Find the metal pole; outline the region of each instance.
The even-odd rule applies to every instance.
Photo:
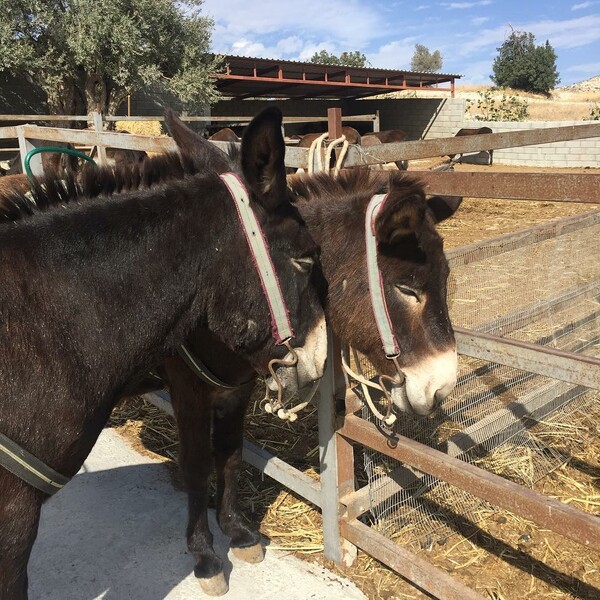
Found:
[[[336,418],[336,404],[335,399],[337,375],[335,361],[335,345],[332,332],[328,328],[328,357],[325,371],[320,384],[320,397],[318,405],[318,426],[321,493],[321,506],[323,522],[324,556],[338,564],[342,563],[343,557],[342,542],[339,526],[339,498],[337,453]]]

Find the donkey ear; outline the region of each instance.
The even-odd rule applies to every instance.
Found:
[[[398,197],[390,196],[387,201],[383,209],[378,216],[375,223],[376,237],[379,243],[390,245],[395,243],[400,239],[415,233],[419,230],[425,217],[426,205],[421,195],[409,195],[411,196]]]
[[[448,218],[454,214],[461,204],[463,197],[455,196],[433,196],[428,200],[427,205],[433,216],[435,223],[438,223]]]
[[[230,163],[227,155],[216,146],[202,137],[185,125],[172,109],[165,110],[165,122],[171,135],[182,153],[191,156],[196,159],[199,165],[213,170],[218,173],[222,173],[231,169]]]
[[[286,200],[286,178],[284,161],[285,157],[285,145],[281,129],[282,123],[282,115],[280,109],[269,107],[260,112],[251,122],[246,129],[242,138],[241,159],[242,169],[246,180],[256,200],[268,209],[273,210]]]

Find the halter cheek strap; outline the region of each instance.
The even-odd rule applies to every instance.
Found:
[[[235,203],[237,212],[249,246],[254,262],[259,274],[263,291],[268,303],[271,317],[272,334],[277,343],[281,344],[293,337],[294,333],[289,320],[289,314],[282,295],[279,283],[264,236],[250,205],[249,197],[244,185],[236,174],[230,172],[219,175],[227,187]],[[193,354],[185,344],[178,348],[178,353],[196,376],[209,385],[225,389],[235,389],[240,386],[228,384],[212,373],[197,355]]]
[[[248,194],[243,184],[237,174],[229,172],[219,175],[227,187],[233,199],[256,267],[261,281],[262,288],[268,303],[271,316],[272,335],[279,345],[295,336],[289,318],[289,313],[282,294],[280,284],[273,265],[266,241],[251,206]]]
[[[391,359],[399,355],[400,349],[392,325],[385,298],[383,279],[378,265],[377,254],[377,240],[375,234],[375,222],[387,199],[388,194],[379,194],[373,196],[367,208],[365,222],[366,257],[367,261],[367,270],[370,296],[376,323],[386,356]]]

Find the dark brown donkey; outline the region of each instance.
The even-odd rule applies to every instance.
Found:
[[[460,203],[460,199],[435,197],[426,202],[422,185],[417,180],[396,173],[386,186],[371,178],[367,170],[351,170],[336,180],[327,175],[292,179],[291,188],[296,204],[321,250],[322,269],[328,283],[327,312],[330,325],[340,338],[367,355],[380,372],[393,377],[397,375],[392,362],[385,357],[370,304],[365,259],[365,212],[372,195],[390,190],[387,208],[376,221],[379,259],[390,316],[400,344],[399,362],[406,376],[406,385],[392,385],[392,396],[399,409],[425,415],[432,411],[455,386],[457,361],[455,342],[446,305],[446,283],[448,271],[441,238],[434,227],[436,223],[452,215]],[[246,524],[237,504],[237,480],[242,458],[243,418],[255,384],[252,366],[200,327],[189,338],[188,347],[216,377],[234,389],[210,386],[196,376],[180,357],[169,358],[165,365],[180,438],[179,459],[189,498],[188,546],[197,561],[196,574],[204,590],[213,595],[223,594],[228,590],[221,559],[214,553],[207,515],[209,477],[215,467],[217,488],[216,503],[217,520],[237,556],[251,562],[259,562],[263,557],[259,534]],[[166,121],[178,145],[210,162],[212,169],[226,168],[225,154],[189,129]]]
[[[79,184],[72,180],[48,179],[29,196],[17,193],[2,200],[0,216],[5,222],[0,231],[0,390],[0,451],[4,467],[0,467],[0,599],[22,600],[27,597],[27,562],[36,536],[41,505],[48,495],[9,471],[27,470],[25,475],[39,487],[57,487],[52,483],[75,475],[102,430],[116,401],[131,389],[154,367],[177,349],[194,327],[201,327],[260,373],[266,373],[269,360],[285,356],[290,348],[276,343],[272,334],[272,318],[234,201],[223,180],[203,162],[185,152],[146,161],[143,173],[137,167],[127,175],[97,170]],[[300,385],[322,375],[323,313],[310,271],[318,252],[295,208],[289,203],[284,171],[284,149],[280,112],[268,108],[249,125],[242,144],[241,165],[227,164],[245,184],[255,215],[266,239],[295,334],[288,343],[299,349],[298,379]],[[46,482],[5,451],[14,443],[35,457],[25,459],[50,475]],[[228,439],[227,430],[214,433]]]

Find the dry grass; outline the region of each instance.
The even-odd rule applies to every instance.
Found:
[[[163,136],[168,135],[162,131],[161,121],[117,121],[115,124],[117,130],[122,131],[126,131],[132,134],[156,136]]]
[[[560,121],[583,120],[589,118],[592,107],[600,104],[600,91],[588,90],[575,91],[556,89],[548,96],[506,88],[492,92],[499,100],[504,93],[508,96],[515,96],[528,101],[529,115],[528,120],[537,121]],[[456,86],[456,97],[477,101],[480,93],[491,90],[490,86]],[[415,91],[404,91],[391,94],[384,97],[406,98],[411,97],[447,97],[449,93],[430,91],[423,92]]]

